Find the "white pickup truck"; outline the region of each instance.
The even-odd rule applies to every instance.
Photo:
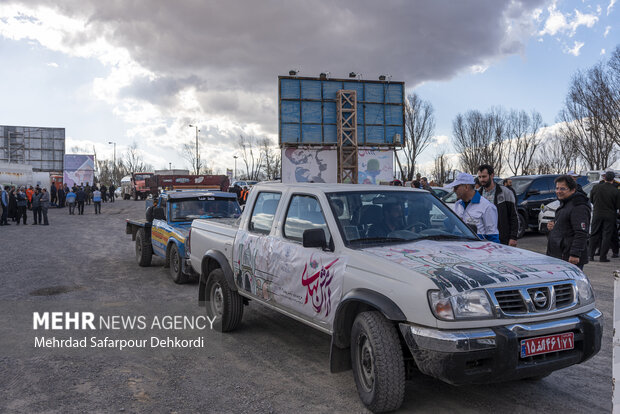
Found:
[[[199,300],[210,317],[217,316],[216,327],[224,333],[240,326],[244,306],[250,299],[331,335],[330,369],[334,372],[352,369],[361,400],[373,412],[397,409],[404,399],[405,379],[414,369],[452,384],[484,383],[526,378],[541,378],[556,370],[586,361],[601,349],[602,315],[595,307],[593,290],[585,274],[572,264],[521,249],[483,241],[446,206],[427,191],[400,187],[332,184],[256,184],[236,225],[194,219],[189,238],[191,266],[200,274]]]

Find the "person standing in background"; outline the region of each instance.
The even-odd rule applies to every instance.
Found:
[[[600,247],[600,262],[609,262],[607,255],[615,236],[617,238],[616,222],[618,209],[620,208],[620,193],[614,184],[615,173],[612,171],[607,171],[604,176],[604,181],[595,185],[590,192],[590,200],[593,205],[593,212],[591,234],[591,242],[589,259],[593,261],[596,250]]]
[[[43,218],[43,224],[45,225],[49,225],[48,216],[48,211],[50,199],[49,194],[46,188],[43,188],[41,193],[40,204],[41,211]],[[39,217],[39,224],[41,224],[41,220]]]
[[[66,195],[66,202],[68,206],[70,215],[74,215],[75,205],[76,201],[76,197],[77,197],[75,193],[72,189],[69,189],[68,193]]]
[[[28,199],[25,190],[24,185],[16,192],[17,208],[17,226],[23,217],[23,224],[26,225],[27,223],[27,211]]]
[[[34,220],[33,225],[41,224],[41,218],[42,214],[40,206],[40,201],[41,193],[40,189],[36,189],[33,195],[32,196],[32,202],[33,222]]]
[[[95,210],[95,214],[101,214],[101,208],[102,192],[96,187],[94,187],[93,196],[93,202]]]
[[[51,186],[50,189],[50,193],[51,199],[50,201],[52,205],[56,205],[57,203],[57,188],[54,182]]]
[[[495,205],[498,213],[498,221],[497,225],[501,244],[517,247],[518,222],[515,195],[505,187],[495,183],[494,178],[494,168],[490,165],[483,164],[478,167],[478,179],[481,185],[480,194],[489,201]]]
[[[0,226],[5,225],[9,225],[8,221],[9,201],[9,193],[8,195],[9,186],[4,186],[1,191],[0,196],[0,202],[2,206],[2,215],[0,219]]]
[[[560,204],[555,214],[555,221],[551,221],[546,225],[549,231],[546,255],[563,260],[575,265],[581,269],[588,263],[588,244],[591,210],[587,196],[582,192],[577,191],[577,184],[573,177],[565,174],[555,178],[556,194]]]

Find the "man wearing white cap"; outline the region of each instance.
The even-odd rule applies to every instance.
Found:
[[[448,188],[453,188],[457,196],[458,200],[455,205],[455,212],[465,223],[476,225],[478,236],[487,240],[499,243],[499,232],[497,227],[498,215],[496,207],[479,193],[474,188],[475,181],[472,175],[465,173],[459,173],[455,180],[446,186]]]

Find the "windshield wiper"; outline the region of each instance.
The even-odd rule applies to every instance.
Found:
[[[439,234],[441,235],[426,235],[415,239],[415,241],[424,240],[462,240],[479,241],[479,239],[465,236],[466,235],[464,235]]]
[[[409,241],[410,239],[401,238],[393,237],[369,237],[367,238],[359,238],[351,240],[348,241],[351,243],[374,242],[390,242],[405,241]]]

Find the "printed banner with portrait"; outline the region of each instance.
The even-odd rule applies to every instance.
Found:
[[[393,166],[394,150],[364,149],[358,151],[358,183],[363,184],[378,184],[382,181],[390,181],[394,179]]]
[[[64,183],[70,187],[74,185],[85,185],[87,184],[92,185],[94,180],[94,155],[72,154],[65,154],[64,159]]]
[[[338,174],[337,159],[337,150],[328,147],[312,148],[291,147],[282,149],[282,183],[289,183],[313,182],[318,183],[336,183]]]

